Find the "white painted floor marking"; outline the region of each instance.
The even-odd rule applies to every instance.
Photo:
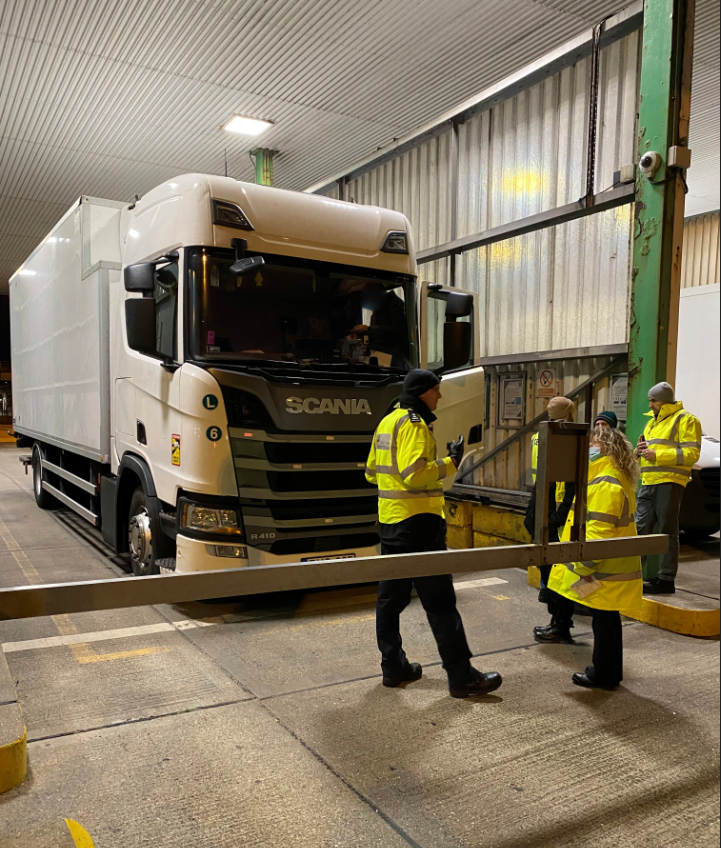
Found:
[[[509,582],[500,578],[483,578],[480,579],[462,582],[456,582],[455,586],[457,590],[461,590],[473,588],[478,588],[506,584]]]

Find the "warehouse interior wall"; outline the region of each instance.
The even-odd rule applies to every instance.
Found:
[[[454,129],[447,126],[434,137],[345,183],[345,200],[397,209],[410,219],[418,252],[578,201],[585,192],[592,59],[586,58],[487,108]],[[463,253],[456,260],[455,286],[477,294],[482,357],[627,342],[631,247],[631,206],[623,207]],[[640,58],[640,33],[635,31],[602,49],[600,58],[595,193],[600,194],[614,187],[614,173],[635,161]],[[422,281],[451,284],[450,258],[420,264],[419,276]],[[454,186],[455,156],[458,160],[458,180]],[[328,190],[329,196],[339,196],[336,185]]]
[[[720,246],[720,237],[721,213],[717,211],[692,217],[685,220],[681,289],[710,285],[717,285],[721,283]]]

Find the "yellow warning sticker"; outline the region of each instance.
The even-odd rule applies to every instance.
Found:
[[[181,466],[181,454],[180,447],[181,437],[178,435],[171,435],[171,446],[172,466]]]

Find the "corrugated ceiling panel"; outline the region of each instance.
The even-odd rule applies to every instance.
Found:
[[[6,183],[10,179],[17,196],[66,208],[80,194],[102,189],[113,199],[128,201],[172,173],[202,170],[222,174],[226,148],[231,176],[251,180],[253,172],[247,153],[259,142],[227,135],[218,128],[235,112],[250,112],[277,122],[262,139],[263,145],[281,150],[275,169],[278,186],[300,189],[341,169],[582,32],[602,16],[626,6],[626,0],[509,0],[497,5],[468,0],[395,0],[394,4],[367,0],[345,3],[322,0],[310,5],[299,0],[160,0],[155,3],[136,0],[5,0],[0,6],[0,145],[22,151],[21,160],[11,152],[0,162],[0,194],[7,196]],[[3,236],[12,221],[0,216],[0,262]],[[703,50],[714,52],[713,37],[707,38]],[[719,0],[699,0],[700,10],[714,4]],[[46,159],[59,166],[48,170]]]

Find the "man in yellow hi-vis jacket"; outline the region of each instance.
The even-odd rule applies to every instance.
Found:
[[[463,455],[463,438],[449,444],[449,457],[438,459],[432,427],[436,417],[434,413],[441,396],[439,379],[433,372],[415,369],[406,376],[399,407],[384,418],[375,433],[366,468],[366,479],[378,486],[380,533],[383,555],[446,550],[443,480],[454,475]],[[376,621],[378,645],[382,655],[383,686],[393,687],[420,679],[423,671],[419,664],[409,662],[403,649],[400,631],[400,614],[409,605],[414,584],[426,613],[448,676],[451,696],[459,698],[487,694],[498,689],[503,681],[498,673],[482,674],[473,668],[463,623],[457,609],[452,576],[440,576],[384,581],[379,584]]]
[[[673,594],[679,565],[679,517],[685,489],[691,479],[693,466],[698,462],[701,450],[702,428],[698,419],[683,408],[683,402],[676,401],[674,389],[668,383],[662,382],[649,391],[650,418],[643,435],[639,437],[636,453],[640,459],[642,478],[642,487],[638,498],[637,523],[639,535],[652,534],[657,525],[660,532],[669,536],[669,551],[663,557],[658,578],[644,584],[644,593],[650,595]]]

